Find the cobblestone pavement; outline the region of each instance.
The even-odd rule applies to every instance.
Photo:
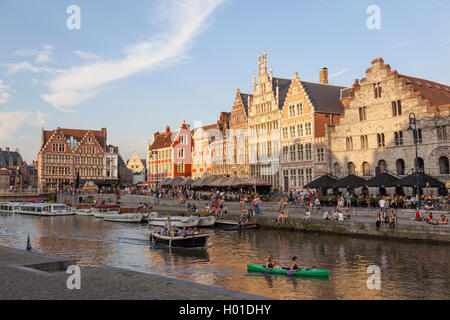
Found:
[[[103,266],[93,268],[81,269],[81,290],[68,290],[67,285],[67,280],[70,275],[65,272],[46,272],[33,269],[24,268],[23,265],[38,264],[42,266],[67,266],[75,262],[33,252],[29,252],[2,246],[0,244],[0,300],[16,299],[63,300],[107,300],[111,299],[126,300],[130,299],[145,300],[258,300],[267,298],[194,283],[160,276],[141,273],[113,267]]]

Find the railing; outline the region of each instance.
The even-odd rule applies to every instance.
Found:
[[[31,196],[38,195],[40,194],[38,190],[39,189],[21,189],[17,190],[11,189],[0,189],[0,196]]]

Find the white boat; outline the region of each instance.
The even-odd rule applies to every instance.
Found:
[[[178,216],[170,216],[172,226],[176,226],[177,228],[190,227],[197,227],[199,223],[200,219],[200,217],[196,216],[190,216],[186,217]],[[168,219],[168,217],[159,217],[157,213],[151,213],[148,218],[148,222],[150,226],[157,227],[164,227],[164,226]]]
[[[7,202],[5,203],[0,203],[0,213],[4,213],[13,214],[18,213],[20,208],[21,203],[15,202]]]
[[[206,216],[208,217],[201,216],[200,219],[198,226],[201,227],[210,227],[214,226],[214,225],[216,221],[216,217],[212,216]]]
[[[90,209],[77,209],[75,213],[76,215],[85,216],[94,216],[95,213],[98,212],[98,211],[92,208]]]
[[[75,215],[75,210],[63,204],[57,204],[35,203],[24,203],[20,204],[18,213],[26,215],[47,216],[64,216]]]
[[[96,211],[98,212],[94,212],[94,217],[99,218],[104,218],[109,215],[116,215],[121,213],[118,211]]]
[[[142,222],[143,218],[143,215],[139,213],[127,213],[125,214],[109,214],[104,217],[105,222],[106,221],[119,222],[138,223]]]

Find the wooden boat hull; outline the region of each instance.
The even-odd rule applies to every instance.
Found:
[[[187,227],[185,228],[193,227],[197,227],[199,223],[200,219],[200,217],[196,216],[191,216],[189,217],[171,217],[171,222],[172,226],[177,226],[175,227],[180,228]],[[157,217],[149,216],[148,218],[148,222],[150,226],[157,227],[164,227],[164,226],[167,221],[167,217]]]
[[[223,229],[226,231],[243,230],[256,230],[260,228],[260,225],[256,224],[249,224],[241,225],[238,224],[234,225],[228,226]]]
[[[209,235],[207,234],[191,235],[179,237],[173,237],[163,236],[156,233],[152,232],[150,236],[150,239],[154,244],[164,246],[176,248],[201,248],[206,246]]]
[[[327,270],[313,269],[308,269],[296,271],[291,274],[287,274],[288,269],[267,269],[263,266],[248,264],[247,267],[247,272],[251,273],[252,272],[266,273],[268,270],[268,274],[284,275],[291,276],[315,277],[328,277],[329,275],[329,271]]]
[[[124,214],[106,215],[104,218],[105,221],[117,222],[132,223],[139,223],[142,221],[143,217],[143,215],[136,213],[134,214]]]

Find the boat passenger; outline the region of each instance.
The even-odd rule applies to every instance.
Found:
[[[199,234],[199,229],[198,231],[197,227],[194,228],[192,233],[195,234]]]
[[[167,219],[167,221],[165,223],[164,227],[168,229],[170,231],[171,231],[173,227],[171,223],[171,220],[170,215]]]
[[[188,229],[187,231],[186,227],[183,227],[179,232],[180,235],[187,235],[188,233]]]
[[[281,269],[281,266],[277,264],[273,261],[273,258],[271,254],[267,259],[266,261],[265,268],[268,269]]]
[[[298,267],[297,260],[298,259],[295,255],[292,259],[292,263],[290,269],[292,271],[296,271],[300,270],[299,265]]]
[[[188,236],[189,235],[192,235],[193,233],[193,231],[191,227],[189,227],[187,231]]]

